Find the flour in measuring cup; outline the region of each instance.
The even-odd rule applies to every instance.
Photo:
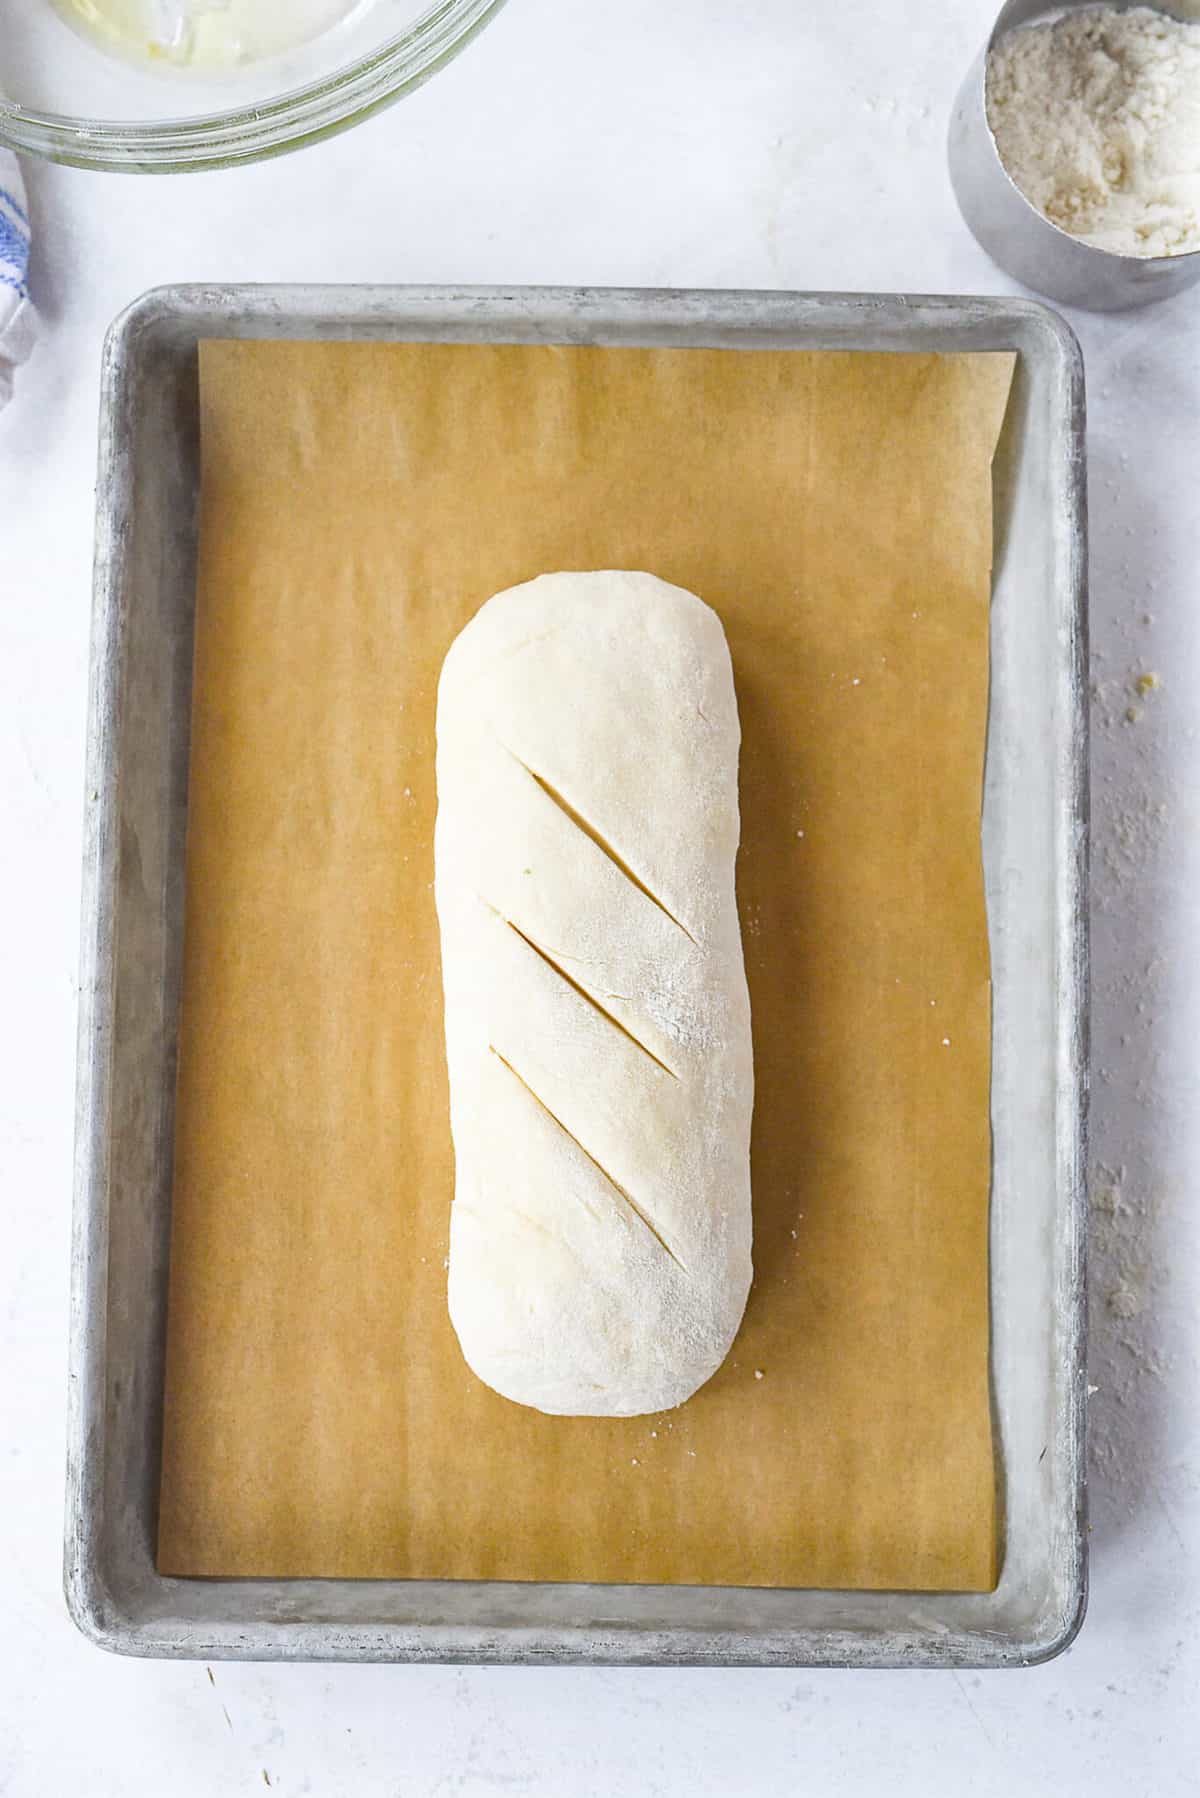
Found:
[[[1002,162],[1023,195],[1057,227],[1096,247],[1127,256],[1160,257],[1200,251],[1200,23],[1188,23],[1142,5],[1122,12],[1109,7],[1088,8],[1007,32],[990,51],[987,74],[987,115]]]

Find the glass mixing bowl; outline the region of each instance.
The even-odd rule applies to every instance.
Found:
[[[291,150],[345,128],[414,89],[447,63],[498,12],[505,0],[362,0],[311,0],[299,9],[289,0],[178,0],[0,0],[0,144],[62,163],[108,171],[173,172],[228,166]],[[279,49],[280,38],[296,32],[297,17],[316,32],[309,40]],[[158,20],[151,35],[136,36],[130,21]],[[255,27],[238,39],[235,29],[247,21]],[[197,24],[179,24],[194,9]]]

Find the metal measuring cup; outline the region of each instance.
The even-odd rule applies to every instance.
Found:
[[[1030,0],[1005,0],[984,49],[968,73],[952,113],[948,146],[950,177],[962,215],[976,239],[996,263],[1027,286],[1055,300],[1094,311],[1125,310],[1173,295],[1200,281],[1200,252],[1145,258],[1115,253],[1083,242],[1049,221],[1022,193],[1004,167],[986,115],[987,57],[996,42],[1010,31],[1031,22],[1105,4],[1117,11],[1139,4],[1177,18],[1195,20],[1198,8],[1184,2],[1161,4],[1159,0]]]

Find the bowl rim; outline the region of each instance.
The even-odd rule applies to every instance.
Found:
[[[0,146],[61,164],[107,172],[172,173],[225,168],[282,154],[321,140],[349,127],[416,89],[446,65],[491,21],[507,0],[435,0],[413,22],[369,53],[263,104],[239,106],[177,120],[163,119],[132,122],[76,117],[24,107],[0,95]]]

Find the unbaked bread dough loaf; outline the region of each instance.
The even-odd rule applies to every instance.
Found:
[[[446,1042],[457,1180],[450,1229],[449,1308],[466,1360],[483,1381],[508,1398],[552,1414],[635,1415],[683,1402],[721,1365],[740,1323],[751,1278],[750,1135],[753,1083],[750,1017],[735,896],[739,727],[729,654],[718,616],[694,595],[641,572],[550,574],[488,600],[450,648],[440,679],[437,725],[436,896],[442,939]]]

